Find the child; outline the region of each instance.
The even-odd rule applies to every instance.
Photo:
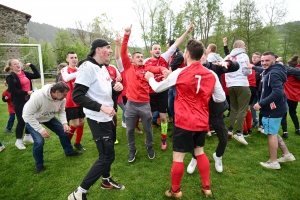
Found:
[[[5,90],[2,94],[2,100],[5,102],[7,102],[8,108],[9,117],[7,125],[5,129],[5,132],[10,133],[12,132],[12,128],[14,124],[15,116],[15,111],[12,104],[11,95],[8,91],[9,90]],[[5,86],[8,86],[6,82],[5,81]]]

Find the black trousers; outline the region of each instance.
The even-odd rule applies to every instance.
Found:
[[[25,133],[28,134],[29,134],[29,132],[25,126],[25,123],[22,117],[23,108],[25,104],[26,103],[21,103],[23,104],[13,104],[13,105],[17,119],[18,123],[17,121],[16,132],[15,130],[16,134],[16,138],[18,139],[22,139],[24,129],[25,127]]]
[[[92,133],[94,141],[95,141],[99,155],[98,159],[95,162],[92,166],[87,174],[84,178],[80,186],[84,189],[88,190],[100,177],[101,175],[103,178],[107,178],[111,175],[110,174],[111,165],[115,159],[114,143],[113,138],[113,123],[112,121],[106,122],[98,122],[91,119],[87,118],[87,121]]]
[[[219,142],[216,149],[216,153],[217,157],[219,157],[223,156],[224,153],[227,145],[228,139],[228,130],[226,129],[226,125],[224,121],[223,115],[221,114],[220,114],[216,116],[209,116],[209,124],[212,125],[212,126],[216,133],[219,140]]]

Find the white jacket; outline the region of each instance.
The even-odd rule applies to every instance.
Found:
[[[52,86],[52,84],[48,84],[44,86],[41,89],[36,91],[31,95],[29,100],[25,105],[23,109],[23,114],[22,116],[25,122],[30,124],[31,127],[36,131],[40,133],[41,133],[45,130],[40,123],[47,122],[54,118],[57,113],[62,124],[66,124],[67,122],[65,110],[65,107],[66,99],[60,100],[55,100],[51,97],[50,90]]]

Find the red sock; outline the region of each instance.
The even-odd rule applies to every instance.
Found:
[[[251,129],[252,127],[252,114],[250,110],[248,110],[246,117],[247,126],[247,130]]]
[[[84,126],[78,126],[76,130],[76,137],[75,142],[76,144],[80,144],[82,138]]]
[[[200,175],[201,180],[202,178],[202,186],[210,186],[210,164],[208,159],[205,153],[197,156],[196,157],[197,161],[197,165]]]
[[[247,123],[245,118],[243,126],[243,130],[244,132],[248,130],[247,127]]]
[[[68,134],[69,140],[71,140],[74,134],[74,132],[75,132],[77,128],[75,128],[72,124],[70,127],[70,133]]]
[[[172,187],[172,191],[177,191],[180,187],[181,180],[184,173],[184,163],[182,162],[176,162],[174,160],[172,165],[171,172],[171,179]]]
[[[161,136],[162,140],[166,140],[166,134],[162,134],[161,132]]]

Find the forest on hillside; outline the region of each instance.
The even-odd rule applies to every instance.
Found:
[[[177,38],[183,33],[190,22],[194,21],[195,27],[194,31],[190,34],[188,39],[195,38],[202,41],[205,46],[211,43],[218,45],[218,53],[224,57],[222,37],[228,37],[228,46],[231,48],[234,41],[238,39],[242,40],[246,43],[247,52],[250,57],[253,52],[259,52],[272,51],[282,57],[285,63],[292,55],[300,55],[300,21],[282,24],[287,12],[286,8],[281,0],[270,0],[263,9],[252,0],[239,0],[229,11],[229,15],[225,15],[222,9],[222,4],[220,0],[189,0],[176,14],[172,9],[172,5],[171,0],[149,0],[141,1],[135,0],[133,8],[140,26],[140,29],[143,45],[138,45],[133,43],[129,43],[130,47],[129,51],[134,51],[138,50],[142,51],[145,57],[149,57],[149,51],[152,43],[156,43],[160,44],[163,51],[166,50],[166,44],[168,40]],[[87,24],[77,21],[75,29],[61,29],[45,24],[41,24],[34,22],[29,22],[29,39],[23,37],[21,43],[38,43],[42,45],[42,50],[44,71],[50,71],[56,68],[58,64],[65,61],[65,54],[69,51],[74,51],[77,53],[79,60],[84,59],[87,53],[92,40],[95,38],[104,38],[112,42],[112,48],[114,48],[114,37],[117,32],[113,27],[111,21],[104,12]],[[23,49],[21,58],[24,63],[28,60],[34,63],[38,56],[28,56],[28,50]],[[184,44],[179,48],[183,50]]]

